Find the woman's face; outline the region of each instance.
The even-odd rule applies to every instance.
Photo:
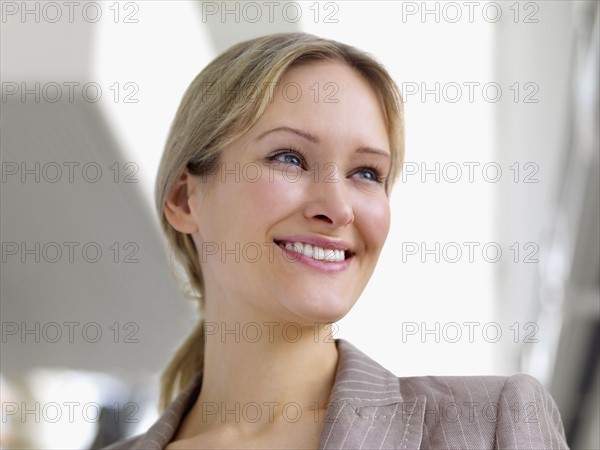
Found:
[[[384,180],[390,169],[390,146],[381,105],[375,92],[361,75],[347,66],[336,62],[319,62],[291,68],[276,88],[273,99],[256,125],[239,139],[224,149],[218,171],[207,177],[190,177],[188,206],[197,230],[193,233],[205,279],[207,308],[215,301],[236,320],[255,321],[291,321],[304,325],[333,322],[343,317],[355,303],[370,278],[389,230],[390,213]]]

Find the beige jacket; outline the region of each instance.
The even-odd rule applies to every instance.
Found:
[[[319,449],[568,449],[559,412],[553,398],[536,379],[528,375],[520,374],[509,377],[493,376],[452,377],[432,376],[398,378],[345,340],[336,339],[339,359],[324,426],[320,438]],[[174,401],[154,425],[144,434],[113,445],[107,449],[163,449],[173,438],[180,423],[197,398],[201,384],[200,374]]]

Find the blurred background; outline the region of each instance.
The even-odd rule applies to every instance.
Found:
[[[2,412],[0,448],[96,448],[143,431],[157,418],[158,376],[198,316],[184,298],[168,268],[165,244],[152,203],[154,178],[170,124],[187,85],[210,60],[234,43],[273,32],[303,31],[349,43],[373,54],[389,69],[404,93],[406,118],[406,165],[391,197],[392,228],[374,276],[355,308],[337,326],[335,336],[348,340],[399,376],[530,373],[541,381],[556,399],[571,448],[600,448],[599,88],[599,10],[597,1],[428,2],[392,1],[312,2],[23,2],[1,1],[1,228],[2,256],[0,284],[2,333],[0,369]]]

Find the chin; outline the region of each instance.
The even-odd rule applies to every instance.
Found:
[[[284,307],[294,314],[297,317],[296,322],[303,322],[311,327],[315,322],[320,323],[331,323],[336,322],[344,317],[351,309],[357,300],[353,299],[348,299],[348,297],[329,295],[330,296],[310,297],[303,298],[297,303],[289,304],[290,297],[286,301]]]

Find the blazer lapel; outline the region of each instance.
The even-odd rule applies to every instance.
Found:
[[[133,446],[129,447],[132,450],[163,450],[172,440],[182,420],[193,405],[199,393],[202,381],[202,372],[195,376],[193,380],[177,397],[169,406],[161,416],[159,420],[152,425],[149,429]]]
[[[339,357],[335,380],[330,397],[327,413],[318,449],[375,448],[381,449],[398,448],[420,448],[423,432],[426,397],[422,395],[411,398],[402,398],[398,378],[345,340],[336,339]]]

